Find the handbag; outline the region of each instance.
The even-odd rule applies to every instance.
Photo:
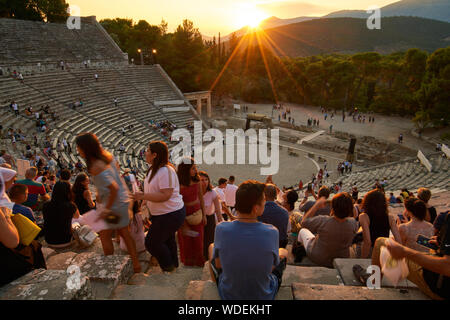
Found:
[[[79,222],[78,223],[72,224],[72,232],[74,237],[79,244],[81,248],[86,248],[92,245],[96,239],[98,235],[87,225],[80,226]]]
[[[19,233],[20,243],[26,246],[30,245],[30,244],[38,235],[41,231],[41,228],[34,223],[26,217],[20,214],[11,214],[11,219]]]
[[[21,257],[34,269],[41,269],[39,268],[47,269],[45,259],[42,252],[42,246],[37,240],[32,240],[29,245],[24,245],[20,244],[17,248],[13,249],[13,253],[14,252]]]
[[[189,225],[198,225],[202,222],[203,218],[203,217],[201,209],[197,210],[197,211],[190,215],[186,216],[186,221],[187,221]]]

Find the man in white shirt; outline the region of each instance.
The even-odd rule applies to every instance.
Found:
[[[39,176],[36,180],[36,182],[43,183],[42,180],[44,176],[47,180],[48,178],[49,172],[47,171],[45,171],[42,176]]]
[[[15,103],[12,105],[15,115],[18,116],[19,114],[19,112],[17,103]]]
[[[225,195],[225,201],[227,206],[230,207],[230,211],[232,211],[234,208],[236,200],[236,192],[238,188],[235,184],[234,186],[235,177],[234,176],[230,176],[228,180],[228,183],[224,191]]]
[[[227,179],[223,178],[220,178],[218,181],[218,186],[213,189],[215,190],[218,195],[220,203],[221,212],[224,218],[225,217],[227,216],[223,213],[222,207],[222,203],[226,202],[225,201],[225,195],[224,191],[227,185]]]

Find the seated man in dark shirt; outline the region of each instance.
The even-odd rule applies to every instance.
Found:
[[[447,215],[445,222],[442,227],[438,236],[433,237],[430,243],[439,246],[434,255],[417,251],[406,247],[399,244],[392,239],[382,238],[377,238],[372,257],[372,264],[380,266],[380,258],[381,246],[386,245],[393,258],[399,260],[405,258],[408,266],[409,271],[408,280],[416,284],[421,291],[433,299],[437,300],[450,299],[450,215]]]
[[[327,201],[325,206],[317,211],[314,216],[324,215],[328,215],[329,216],[331,212],[331,202]],[[330,195],[330,190],[327,186],[322,186],[319,190],[317,195],[317,199],[323,198],[328,199]],[[308,201],[305,203],[302,202],[301,206],[300,204],[300,211],[307,213],[313,206],[316,202],[317,201]]]
[[[36,224],[36,220],[33,211],[29,207],[21,205],[27,200],[28,196],[28,187],[25,185],[20,184],[16,184],[11,187],[9,194],[11,201],[15,203],[13,209],[13,214],[21,214],[29,219]]]
[[[265,207],[262,216],[258,216],[258,220],[264,223],[270,224],[274,226],[278,229],[279,233],[279,248],[286,248],[288,242],[288,238],[287,229],[289,221],[289,216],[288,211],[274,202],[277,196],[277,191],[275,185],[271,184],[267,184],[264,191],[266,199]]]

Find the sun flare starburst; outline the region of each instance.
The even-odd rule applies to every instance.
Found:
[[[240,28],[247,26],[253,28],[257,28],[263,20],[268,18],[269,15],[257,7],[253,4],[249,3],[243,3],[238,6],[236,13],[236,26]]]

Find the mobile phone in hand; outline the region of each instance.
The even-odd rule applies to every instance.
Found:
[[[398,216],[400,220],[400,222],[402,222],[406,220],[403,214],[398,214]]]
[[[426,247],[433,250],[437,250],[438,248],[439,247],[434,244],[431,244],[430,241],[431,240],[423,235],[418,235],[417,240],[417,244],[418,244],[422,246]]]

